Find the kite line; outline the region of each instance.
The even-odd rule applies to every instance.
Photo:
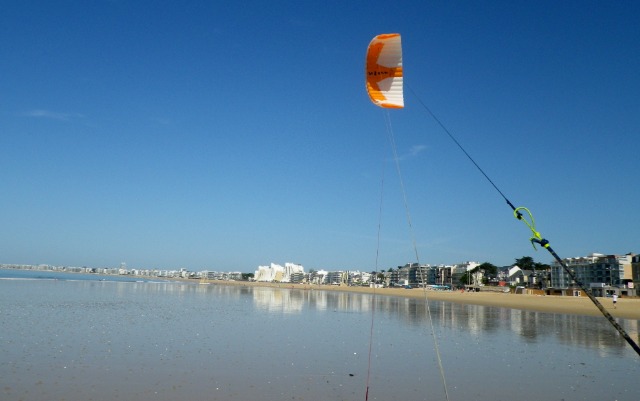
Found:
[[[604,307],[593,294],[591,290],[582,283],[565,263],[551,247],[549,241],[543,238],[541,234],[536,229],[532,213],[525,207],[515,207],[511,202],[498,187],[464,148],[460,143],[446,127],[420,98],[408,84],[407,86],[411,92],[426,111],[437,123],[449,137],[459,148],[502,197],[513,211],[514,217],[523,222],[531,230],[532,234],[530,241],[536,250],[535,243],[547,250],[568,275],[587,295],[592,302],[640,357],[640,348],[636,342],[632,339],[615,319]],[[525,211],[529,218],[528,221],[521,211]]]
[[[367,50],[365,70],[367,92],[372,102],[376,105],[386,109],[385,118],[388,136],[392,150],[401,187],[406,214],[417,264],[420,266],[419,258],[404,185],[400,168],[400,164],[388,110],[390,108],[400,109],[404,107],[403,90],[403,76],[401,38],[399,34],[382,34],[373,38],[369,45]],[[446,400],[449,399],[445,375],[428,299],[425,284],[424,289],[425,303],[433,340]],[[369,362],[365,400],[368,400],[369,390],[369,382],[371,367],[371,350],[373,339],[373,324],[375,316],[374,308],[372,312],[372,319],[369,346]],[[419,268],[422,284],[426,283],[423,270]],[[377,256],[379,251],[380,221],[378,231],[378,247]],[[382,198],[381,193],[380,212],[379,218],[381,221]],[[376,255],[376,268],[378,260]],[[375,291],[374,293],[374,305],[375,303]],[[384,185],[384,175],[382,181]]]

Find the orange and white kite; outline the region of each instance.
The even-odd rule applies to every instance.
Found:
[[[367,91],[372,102],[378,106],[385,108],[404,108],[403,91],[403,78],[402,57],[401,38],[400,34],[382,34],[375,37],[370,43],[367,51],[365,72]]]

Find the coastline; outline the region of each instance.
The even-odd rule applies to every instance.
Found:
[[[472,292],[425,290],[418,288],[409,289],[399,288],[378,288],[362,287],[262,282],[207,280],[172,277],[155,277],[165,282],[181,282],[196,285],[205,283],[213,285],[230,286],[263,287],[312,291],[324,291],[347,292],[409,298],[421,298],[430,301],[439,301],[478,305],[570,315],[603,316],[599,309],[585,295],[581,297],[517,294],[494,292]],[[618,298],[617,306],[614,310],[612,298],[597,298],[606,310],[615,318],[635,320],[640,320],[640,298]],[[131,277],[149,280],[148,276],[131,275]]]
[[[588,297],[552,296],[546,296],[488,292],[433,291],[416,288],[412,289],[394,288],[377,288],[302,284],[232,281],[205,281],[212,285],[248,286],[255,287],[265,287],[314,291],[336,291],[411,298],[425,298],[430,301],[440,301],[526,310],[561,314],[595,316],[602,316],[601,312]],[[616,318],[640,320],[640,298],[619,298],[615,310],[611,298],[598,298],[607,311]],[[177,280],[183,281],[196,282],[192,279]]]

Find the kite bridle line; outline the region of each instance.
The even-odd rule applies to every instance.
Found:
[[[377,299],[376,300],[377,277],[379,265],[380,237],[381,233],[384,192],[385,174],[384,163],[382,163],[380,198],[378,217],[378,226],[376,244],[375,272],[373,292],[372,297],[371,320],[369,338],[368,360],[367,369],[365,401],[368,401],[371,375],[372,357],[373,343],[374,327],[376,307]]]
[[[544,239],[540,233],[535,228],[535,222],[532,214],[528,208],[524,207],[515,207],[510,201],[470,155],[462,146],[459,142],[419,97],[412,88],[406,85],[422,106],[426,111],[437,123],[449,137],[459,148],[502,197],[513,211],[514,217],[526,224],[533,234],[530,238],[533,247],[537,252],[536,243],[546,249],[563,269],[575,284],[579,286],[581,290],[585,292],[589,298],[605,317],[634,350],[640,357],[640,348],[636,342],[631,338],[615,319],[594,296],[591,290],[582,283],[568,267],[552,248],[548,240]],[[530,221],[527,220],[521,212],[521,209],[528,214]]]

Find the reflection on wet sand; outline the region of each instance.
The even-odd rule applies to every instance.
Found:
[[[0,395],[1,400],[39,399],[94,400],[121,399],[151,400],[200,399],[303,399],[308,401],[362,399],[367,371],[367,352],[372,351],[371,399],[443,399],[434,355],[432,333],[438,337],[447,375],[451,380],[451,399],[510,399],[517,392],[520,399],[600,399],[637,400],[638,385],[628,378],[639,369],[636,358],[602,318],[512,309],[412,298],[339,291],[204,284],[193,282],[121,282],[56,280],[0,281],[0,303],[3,312],[0,321]],[[621,321],[627,331],[637,337],[639,321]],[[375,327],[371,344],[369,335],[373,316]],[[431,312],[435,330],[429,325],[427,309]],[[520,381],[526,371],[527,381]]]
[[[148,293],[181,296],[192,294],[215,297],[222,296],[228,299],[238,299],[247,295],[252,298],[254,307],[267,313],[301,314],[306,309],[355,313],[371,312],[375,302],[377,317],[383,319],[395,319],[404,324],[413,326],[426,324],[427,301],[423,299],[357,294],[339,291],[324,291],[266,287],[187,284],[176,282],[124,282],[80,281],[78,285],[89,287],[114,286],[117,294],[124,295],[132,290],[142,289]],[[549,336],[555,337],[559,342],[593,348],[625,349],[628,345],[611,327],[603,318],[587,316],[557,314],[480,305],[460,304],[442,301],[428,301],[432,319],[437,325],[465,330],[471,333],[489,333],[499,330],[509,330],[521,336],[527,341],[535,342]],[[620,319],[619,323],[635,341],[640,341],[640,320]]]
[[[509,330],[531,342],[541,341],[546,337],[552,336],[562,343],[583,346],[589,348],[603,348],[625,349],[628,345],[611,327],[604,319],[588,316],[557,314],[480,305],[460,304],[441,301],[428,301],[431,315],[435,324],[484,335],[501,330]],[[427,324],[427,300],[396,297],[378,297],[362,294],[355,295],[347,292],[311,291],[292,289],[245,287],[244,289],[253,296],[254,306],[267,312],[302,313],[306,307],[321,311],[364,312],[371,312],[375,302],[377,317],[381,319],[395,319],[404,324],[412,326]],[[630,336],[638,341],[639,337],[639,321],[621,319],[620,323]]]

